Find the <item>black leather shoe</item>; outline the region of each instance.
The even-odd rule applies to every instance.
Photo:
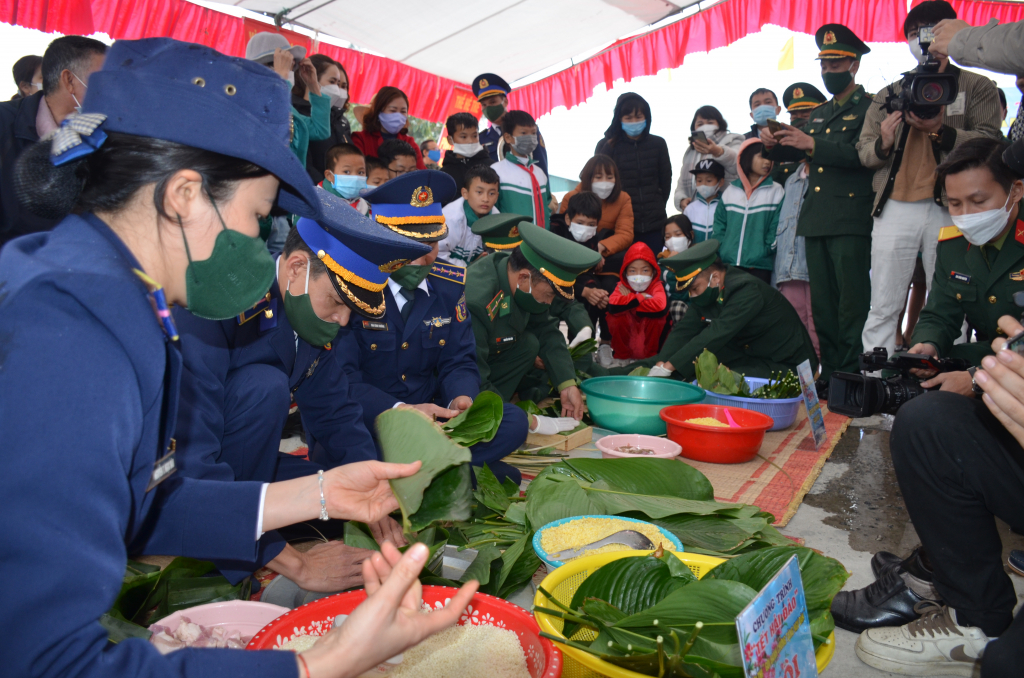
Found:
[[[866,629],[880,627],[899,627],[919,618],[913,607],[924,599],[908,588],[899,573],[898,566],[883,571],[879,579],[867,587],[856,591],[841,591],[835,597],[831,606],[831,611],[837,626],[851,632],[860,633]]]
[[[903,559],[890,552],[882,551],[874,554],[871,559],[870,563],[873,574],[876,580],[879,579],[886,570],[896,568],[902,563]]]
[[[815,383],[816,393],[820,402],[827,402],[829,393],[829,381],[822,379],[818,379]]]

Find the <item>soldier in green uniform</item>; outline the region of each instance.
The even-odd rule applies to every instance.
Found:
[[[862,167],[856,147],[866,112],[872,100],[854,80],[862,56],[871,51],[851,30],[839,24],[826,24],[815,33],[823,81],[832,99],[811,111],[809,122],[802,130],[787,124],[774,136],[780,146],[802,150],[809,159],[809,183],[796,234],[805,236],[813,317],[820,344],[822,368],[819,390],[823,395],[832,371],[858,371],[858,357],[861,352],[861,333],[868,314],[870,302],[870,263],[873,195],[872,182],[873,171]]]
[[[517,392],[523,379],[535,367],[535,360],[540,357],[561,398],[563,416],[581,419],[583,412],[582,398],[576,383],[575,371],[566,342],[558,327],[558,321],[549,312],[555,297],[573,300],[573,284],[578,274],[598,263],[600,254],[527,222],[520,222],[515,228],[522,239],[520,246],[489,254],[475,262],[467,269],[466,296],[476,342],[477,361],[481,377],[481,389],[492,390],[508,401]]]
[[[690,304],[682,319],[674,325],[661,350],[656,356],[611,370],[611,374],[627,374],[638,366],[651,366],[650,376],[677,376],[685,381],[695,378],[694,361],[706,348],[731,369],[750,377],[769,378],[772,372],[796,371],[796,365],[809,359],[813,370],[817,369],[818,361],[809,336],[794,308],[777,290],[739,268],[724,264],[718,255],[719,241],[710,238],[674,256],[662,259],[661,264],[676,275],[677,289],[689,291]]]
[[[914,331],[910,352],[940,357],[966,358],[977,368],[985,356],[992,354],[990,345],[998,332],[998,319],[1005,315],[1020,316],[1020,308],[1014,304],[1013,293],[1024,290],[1024,226],[1020,206],[1024,193],[1024,182],[1001,158],[1007,145],[999,140],[980,138],[963,142],[938,169],[937,182],[945,190],[952,219],[957,226],[944,227],[940,232],[935,272],[927,304]],[[976,394],[972,371],[942,373],[923,383],[926,388],[934,387],[967,395]],[[953,345],[960,334],[964,315],[975,329],[978,342]],[[1014,148],[1024,150],[1024,144],[1015,144]]]

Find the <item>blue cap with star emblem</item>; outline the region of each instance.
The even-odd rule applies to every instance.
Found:
[[[447,236],[448,230],[441,206],[457,198],[457,189],[454,179],[446,173],[435,170],[420,170],[407,173],[390,180],[362,196],[370,205],[373,218],[380,224],[401,235],[419,242],[432,243],[443,239]]]
[[[319,219],[300,218],[295,226],[302,239],[329,271],[331,282],[346,303],[360,314],[372,318],[379,318],[385,314],[384,288],[391,273],[403,265],[428,253],[430,248],[381,227],[340,199],[318,188],[315,193],[320,203],[321,215]]]
[[[473,79],[472,86],[473,92],[479,102],[494,95],[506,95],[511,91],[511,87],[504,79],[497,75],[492,73],[484,73]]]

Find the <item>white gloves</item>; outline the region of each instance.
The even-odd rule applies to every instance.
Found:
[[[561,432],[570,431],[578,426],[579,422],[574,417],[559,417],[557,418],[534,415],[537,422],[537,426],[529,431],[532,433],[536,433],[544,435],[554,435]]]
[[[569,344],[569,348],[573,348],[582,343],[592,338],[593,334],[593,328],[589,327],[586,327],[581,330]]]
[[[649,377],[667,377],[671,375],[672,372],[661,366],[652,366],[648,374]]]

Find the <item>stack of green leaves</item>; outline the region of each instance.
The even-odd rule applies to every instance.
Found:
[[[391,409],[378,416],[376,423],[384,460],[388,462],[408,464],[420,459],[423,467],[413,476],[391,480],[390,484],[399,504],[402,514],[403,531],[407,534],[419,532],[437,521],[453,521],[469,519],[472,508],[472,483],[469,463],[471,459],[470,451],[449,439],[442,430],[423,414],[415,410]]]
[[[626,557],[601,566],[583,582],[568,606],[553,599],[546,591],[541,591],[561,610],[535,609],[564,620],[563,633],[570,641],[547,636],[596,655],[609,662],[647,675],[664,676],[743,678],[741,652],[735,626],[735,618],[793,555],[798,556],[815,646],[820,645],[835,628],[827,609],[848,575],[840,563],[802,547],[781,545],[742,555],[715,567],[699,582],[674,555],[656,553],[649,556]]]
[[[503,402],[500,396],[490,391],[483,391],[477,397],[469,408],[443,425],[443,430],[451,440],[464,447],[471,447],[482,442],[489,442],[494,438],[503,418]]]
[[[129,561],[121,590],[112,608],[99,620],[108,631],[109,640],[116,643],[131,637],[148,638],[151,634],[145,627],[175,612],[203,604],[233,600],[248,600],[251,590],[251,581],[248,577],[236,585],[232,585],[223,576],[210,574],[216,569],[213,563],[178,556],[162,570],[158,566]]]
[[[768,399],[781,399],[797,397],[801,391],[799,381],[795,374],[791,371],[770,374],[769,383],[752,392],[743,375],[733,371],[719,363],[715,355],[706,349],[704,350],[695,362],[695,371],[698,385],[707,391],[723,395]]]

